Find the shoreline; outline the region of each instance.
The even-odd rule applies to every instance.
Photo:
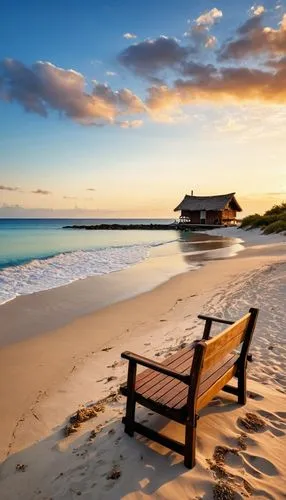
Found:
[[[50,332],[69,324],[81,317],[97,312],[104,308],[147,292],[166,282],[172,277],[197,268],[195,264],[187,264],[180,254],[175,254],[157,257],[153,256],[125,269],[97,276],[91,276],[60,286],[25,295],[21,295],[12,300],[0,305],[0,317],[2,325],[0,339],[0,350],[9,345]],[[19,322],[19,315],[23,318]],[[25,330],[27,334],[26,339]]]
[[[120,422],[125,400],[107,406],[103,415],[83,425],[79,432],[67,438],[63,438],[63,429],[67,419],[80,405],[106,397],[117,390],[118,384],[126,378],[126,363],[120,359],[120,353],[128,349],[158,360],[177,349],[181,342],[190,341],[201,336],[203,325],[196,317],[200,312],[222,314],[221,309],[227,308],[223,316],[238,317],[241,311],[231,311],[226,303],[233,304],[231,292],[243,294],[242,311],[253,304],[253,297],[245,298],[244,287],[252,290],[254,282],[261,290],[261,277],[268,284],[270,274],[286,268],[285,257],[266,255],[209,262],[199,270],[178,275],[153,290],[114,305],[75,321],[71,324],[54,332],[10,346],[0,352],[1,379],[4,383],[0,389],[3,420],[0,433],[2,466],[0,472],[3,489],[3,499],[50,498],[73,498],[71,491],[89,490],[86,498],[123,498],[122,492],[129,492],[129,484],[106,484],[101,468],[111,470],[113,462],[125,467],[120,456],[131,455],[130,461],[123,470],[124,476],[133,468],[133,475],[142,468],[136,454],[143,453],[154,467],[159,467],[168,483],[168,474],[179,469],[173,478],[175,488],[180,475],[190,474],[191,483],[186,491],[182,490],[177,497],[174,489],[165,490],[165,499],[187,499],[191,489],[193,497],[206,490],[201,481],[206,482],[209,493],[214,482],[206,468],[206,458],[211,455],[210,446],[216,444],[230,444],[221,428],[221,412],[216,417],[208,407],[203,413],[201,428],[205,448],[198,447],[198,466],[188,473],[179,463],[174,470],[166,461],[166,452],[151,444],[151,448],[125,436]],[[282,403],[282,394],[273,388],[270,373],[262,384],[271,384],[267,388],[259,382],[265,365],[266,355],[259,361],[260,349],[272,357],[276,351],[269,351],[263,336],[262,347],[253,348],[259,365],[250,377],[249,389],[260,397],[248,400],[247,410],[232,404],[232,413],[224,415],[234,439],[233,418],[239,418],[248,410],[268,415],[271,432],[268,448],[275,451],[269,455],[263,446],[252,450],[252,454],[268,455],[269,464],[274,461],[277,472],[273,477],[277,488],[281,488],[282,458],[277,459],[273,438],[279,441],[281,433],[274,425],[282,419],[274,413]],[[94,443],[86,439],[95,425],[102,430]],[[270,487],[266,468],[266,482],[258,482],[266,491],[274,486],[271,478]],[[28,468],[24,473],[15,473],[16,463],[26,464]],[[178,431],[171,422],[166,428],[171,434]],[[142,499],[141,494],[134,492],[129,499]],[[80,474],[91,469],[86,478]],[[220,435],[212,436],[212,428]],[[93,337],[95,329],[101,336]],[[2,393],[8,379],[9,387]],[[196,280],[189,279],[195,272]],[[277,492],[272,498],[281,498]],[[115,443],[122,438],[122,445]],[[63,479],[57,479],[60,471]],[[112,495],[109,487],[115,488]],[[198,491],[195,484],[201,485]]]
[[[31,293],[19,295],[13,299],[0,305],[0,321],[2,325],[0,333],[0,349],[10,344],[51,331],[64,326],[78,318],[90,314],[107,306],[149,291],[179,274],[197,269],[207,260],[214,260],[220,258],[227,258],[241,251],[244,247],[233,238],[204,235],[193,236],[191,240],[175,241],[170,241],[163,244],[153,246],[150,251],[150,255],[141,261],[120,270],[109,272],[105,274],[88,276],[83,279],[76,279],[60,286],[56,286]]]
[[[267,239],[267,245],[248,246],[234,258],[208,261],[198,269],[177,274],[154,288],[72,320],[65,325],[0,349],[0,461],[3,461],[0,471],[4,499],[11,500],[10,491],[16,491],[12,498],[34,498],[35,488],[52,475],[56,476],[61,468],[76,467],[72,450],[85,445],[79,445],[97,423],[108,429],[114,421],[120,437],[122,433],[120,418],[125,402],[121,400],[113,406],[107,405],[106,412],[97,420],[88,422],[78,434],[63,440],[62,430],[67,418],[81,405],[91,401],[97,401],[117,391],[118,386],[126,377],[126,363],[121,360],[120,353],[125,350],[130,350],[160,361],[168,354],[174,352],[182,342],[189,342],[202,336],[203,324],[196,316],[201,312],[232,318],[238,317],[250,307],[255,305],[264,309],[269,307],[278,313],[284,295],[279,296],[271,295],[271,277],[279,276],[279,272],[286,274],[285,244]],[[257,385],[257,390],[272,401],[268,411],[274,411],[282,396],[284,380],[283,369],[283,360],[273,346],[282,342],[281,338],[269,335],[267,315],[264,321],[262,314],[261,326],[266,325],[260,342],[253,345],[254,358],[258,366],[250,367],[251,389]],[[49,498],[70,498],[59,493],[55,483],[49,480],[45,487]],[[110,443],[104,441],[104,452],[111,457],[106,463],[109,468],[114,461],[114,444],[110,450]],[[29,471],[15,476],[16,463],[29,463]],[[200,478],[206,452],[205,450],[194,473]],[[250,401],[247,407],[254,406],[258,412],[265,407]],[[273,355],[273,366],[268,367],[264,360]],[[138,440],[130,444],[134,453],[137,449]],[[270,295],[259,299],[262,289]],[[107,489],[106,498],[121,498],[120,494],[110,497]],[[102,498],[91,493],[87,498]],[[173,491],[166,498],[176,498]],[[43,499],[47,497],[39,494],[35,498]],[[234,406],[240,416],[242,410]],[[130,498],[141,499],[140,494]],[[209,433],[208,427],[204,427],[205,433]],[[61,465],[61,460],[66,460],[65,465]],[[218,418],[218,430],[221,423]],[[182,494],[181,499],[188,498]]]
[[[180,322],[183,308],[189,307],[187,316],[194,318],[200,313],[204,305],[213,295],[215,291],[243,273],[249,273],[262,267],[283,261],[280,256],[263,256],[260,257],[239,258],[209,262],[200,269],[177,275],[154,289],[136,296],[105,307],[95,312],[78,318],[64,326],[43,334],[10,345],[0,350],[0,365],[1,369],[0,386],[0,414],[4,416],[1,423],[0,442],[0,458],[3,458],[23,445],[28,445],[31,439],[30,429],[26,429],[18,443],[10,446],[10,438],[23,414],[30,414],[30,408],[41,400],[45,400],[61,383],[72,375],[91,358],[96,357],[103,348],[115,343],[121,346],[123,341],[128,345],[134,338],[146,336],[155,329],[163,330],[170,320],[166,321],[168,314],[172,314],[172,323]],[[42,429],[35,433],[39,439],[42,435]],[[81,402],[71,401],[76,406]],[[120,358],[120,348],[116,357]],[[93,399],[91,393],[89,397],[83,399]],[[32,430],[32,441],[35,436]],[[108,359],[108,352],[104,357]]]

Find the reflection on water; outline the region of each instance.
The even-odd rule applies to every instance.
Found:
[[[159,263],[170,266],[173,269],[175,265],[177,272],[179,267],[180,271],[189,269],[190,267],[195,268],[205,261],[213,260],[226,259],[234,256],[245,248],[239,238],[233,238],[214,236],[202,233],[188,231],[179,233],[176,241],[170,241],[169,243],[153,248],[151,252],[151,257],[156,259],[156,266],[160,265]]]
[[[227,238],[223,238],[216,236],[211,236],[207,234],[195,233],[186,233],[181,234],[179,241],[179,247],[184,260],[188,264],[194,264],[194,262],[200,262],[208,260],[215,260],[229,258],[235,256],[236,254],[244,249],[240,239]]]

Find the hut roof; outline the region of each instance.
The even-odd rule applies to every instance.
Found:
[[[238,203],[235,197],[235,193],[230,193],[228,194],[219,195],[211,196],[197,196],[185,195],[184,199],[181,202],[174,210],[175,211],[185,210],[190,211],[197,211],[206,210],[219,211],[224,209],[229,202],[233,209],[237,211],[242,211],[242,209]]]

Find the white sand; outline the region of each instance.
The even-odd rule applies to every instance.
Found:
[[[49,339],[49,350],[54,345],[54,359],[58,357],[56,337],[60,334],[62,349],[65,337],[71,344],[74,340],[74,332],[82,332],[82,343],[94,328],[101,337],[101,345],[92,350],[91,338],[86,344],[81,361],[77,358],[65,379],[56,380],[46,388],[44,379],[39,380],[40,394],[36,390],[33,399],[26,393],[25,400],[21,396],[25,388],[21,384],[21,374],[10,400],[15,403],[13,396],[17,390],[21,406],[18,417],[12,427],[12,435],[8,434],[6,452],[10,455],[0,468],[0,499],[72,499],[80,496],[87,499],[144,499],[148,498],[169,499],[212,499],[214,485],[219,482],[218,472],[209,469],[215,447],[221,445],[238,449],[237,453],[227,453],[224,466],[225,479],[236,491],[236,498],[249,497],[251,492],[255,498],[284,499],[286,477],[283,452],[285,448],[286,419],[285,376],[286,358],[285,335],[286,313],[285,309],[286,277],[285,250],[284,256],[276,255],[272,246],[260,257],[244,257],[243,252],[236,259],[209,263],[200,270],[177,277],[153,291],[109,308],[105,311],[78,320]],[[181,342],[199,338],[202,333],[202,323],[195,317],[200,311],[236,319],[251,306],[260,307],[260,315],[251,350],[255,361],[249,365],[249,389],[252,393],[245,407],[238,406],[231,395],[220,394],[202,413],[198,425],[197,464],[193,470],[184,469],[181,457],[160,446],[138,436],[132,439],[124,434],[121,422],[125,401],[121,396],[116,403],[106,403],[105,412],[81,426],[79,432],[67,438],[63,438],[63,428],[67,417],[82,404],[102,398],[115,391],[126,376],[127,364],[120,360],[120,352],[127,349],[158,360],[175,351]],[[139,421],[147,419],[150,424],[180,440],[183,436],[183,428],[139,407],[137,415]],[[265,427],[261,432],[247,433],[246,450],[239,449],[237,440],[245,430],[238,420],[248,412],[252,412],[265,419]],[[121,476],[115,480],[106,478],[114,465],[120,469]],[[36,367],[33,356],[38,354],[30,343],[31,367]],[[103,425],[95,438],[89,440],[91,430]],[[16,464],[23,464],[26,471],[15,471]],[[42,342],[43,351],[48,341],[44,336]],[[101,350],[104,345],[112,348],[106,352]],[[3,415],[4,428],[10,429]],[[274,241],[270,238],[267,245]]]
[[[256,245],[268,245],[286,242],[286,238],[285,234],[280,233],[276,234],[266,235],[259,229],[246,230],[242,229],[238,226],[237,227],[226,227],[209,230],[205,232],[211,235],[234,238],[238,238],[245,242],[247,246]]]

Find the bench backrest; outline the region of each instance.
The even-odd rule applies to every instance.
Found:
[[[238,360],[235,357],[233,364],[239,365],[239,369],[244,369],[246,364],[248,351],[254,330],[258,313],[258,309],[251,308],[247,314],[237,321],[228,327],[218,335],[208,340],[198,342],[195,349],[191,373],[191,380],[188,400],[191,405],[197,405],[197,399],[200,382],[202,375],[216,365],[223,361],[225,357],[242,344]],[[230,366],[227,375],[225,372],[219,379],[215,378],[215,388],[210,387],[198,403],[198,407],[203,407],[227,382],[235,374],[236,366]]]
[[[218,335],[204,342],[205,346],[203,364],[203,371],[207,370],[218,363],[226,356],[239,346],[245,339],[247,333],[247,329],[251,317],[251,313],[249,312],[240,319],[233,324],[228,327]]]

